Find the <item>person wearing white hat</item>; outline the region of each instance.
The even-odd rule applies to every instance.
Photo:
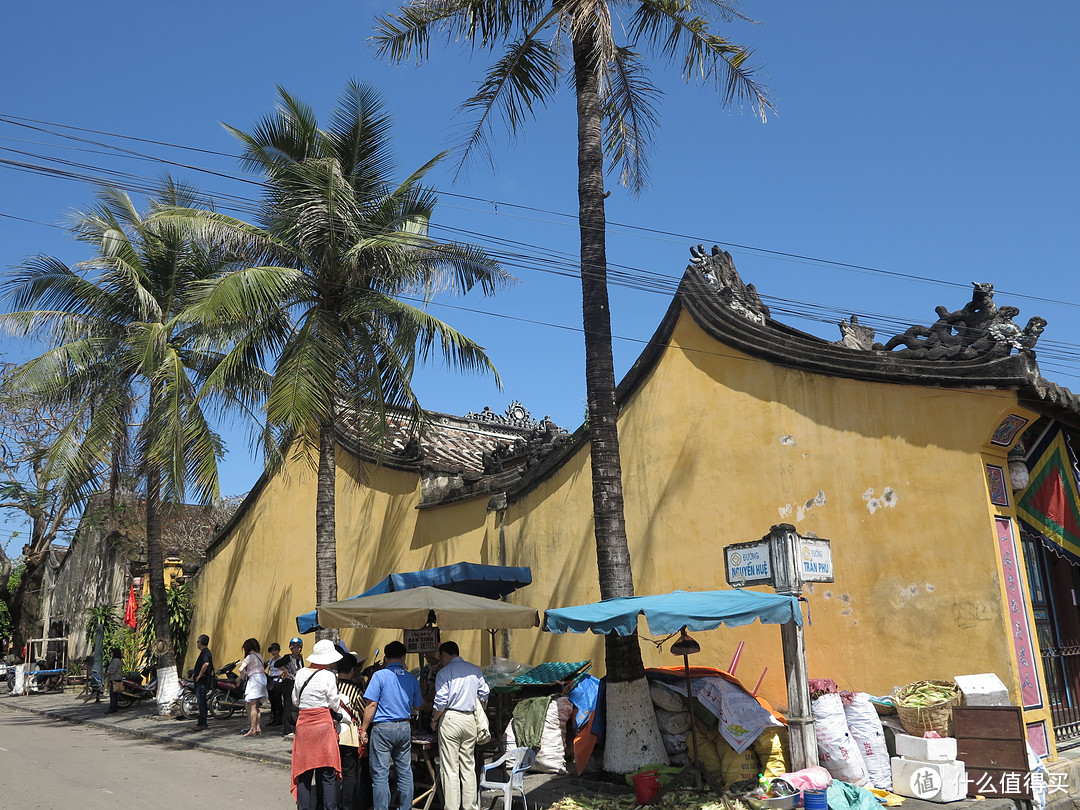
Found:
[[[292,695],[293,703],[299,710],[296,726],[291,765],[292,793],[297,802],[298,810],[337,810],[337,782],[341,775],[341,763],[338,745],[338,731],[331,713],[339,711],[341,703],[336,674],[329,668],[343,657],[331,640],[325,639],[316,643],[307,659],[307,666],[297,672]],[[314,804],[317,785],[322,787],[322,800],[319,808]]]

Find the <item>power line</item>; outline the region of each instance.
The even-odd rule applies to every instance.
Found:
[[[507,267],[577,279],[582,271],[577,255],[528,243],[465,229],[432,225],[432,231],[458,234],[470,241],[499,247],[484,248]],[[216,177],[264,187],[265,183],[236,175],[163,159],[110,144],[44,129],[48,126],[213,155],[234,158],[228,153],[7,115],[0,117],[0,123],[12,124],[76,142],[87,143],[110,151],[106,153],[65,145],[57,147],[95,154],[109,154],[203,172]],[[0,165],[17,170],[97,185],[114,185],[142,194],[152,194],[156,187],[153,181],[142,176],[26,151],[0,147],[4,151],[56,164],[66,169],[0,159]],[[611,286],[667,296],[673,295],[680,281],[677,277],[613,263],[606,268]],[[937,284],[967,290],[966,285],[920,276],[734,243],[719,242],[732,249],[779,257],[785,260],[821,264],[849,270]],[[808,302],[762,296],[776,310],[791,317],[814,322],[836,324],[836,317],[846,317],[849,310]],[[576,224],[576,216],[506,201],[486,200],[475,196],[433,189],[438,195],[487,204],[497,213],[499,207],[556,217],[555,224]],[[714,241],[657,229],[611,222],[615,233],[644,234],[667,241],[686,240],[703,242]],[[880,330],[903,331],[913,319],[874,313],[859,313],[866,323]],[[208,193],[213,202],[229,203],[224,209],[246,214],[257,213],[257,206],[246,198],[220,193]],[[1039,355],[1069,361],[1080,357],[1073,344],[1045,341]],[[1036,296],[1006,292],[1009,296],[1068,306],[1080,306],[1076,303]],[[61,229],[57,226],[2,213],[5,218]],[[517,215],[507,215],[522,219],[536,219]]]
[[[848,271],[873,274],[967,290],[967,285],[924,276],[772,249],[618,222],[608,221],[609,229],[622,229],[633,234],[646,234],[664,241],[676,241],[696,243],[714,243],[736,250],[771,256],[789,261],[806,262]],[[94,144],[132,157],[159,162],[257,186],[264,184],[260,181],[237,175],[171,161],[109,144],[50,131],[43,127],[53,127],[164,147],[235,159],[234,154],[162,141],[0,113],[0,122],[25,127],[64,138]],[[507,201],[487,199],[440,189],[432,189],[439,195],[482,203],[498,210],[499,206],[557,217],[562,224],[577,224],[577,215]],[[1000,290],[1011,297],[1058,305],[1080,308],[1080,303],[1004,290]]]

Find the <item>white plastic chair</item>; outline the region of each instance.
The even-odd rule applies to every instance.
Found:
[[[504,810],[512,810],[514,790],[519,790],[525,810],[528,810],[524,784],[524,774],[533,764],[535,760],[535,752],[532,748],[519,747],[508,750],[500,759],[483,766],[483,771],[479,785],[481,790],[486,789],[502,791],[504,798]],[[488,776],[489,771],[506,764],[510,770],[508,781],[489,781]]]

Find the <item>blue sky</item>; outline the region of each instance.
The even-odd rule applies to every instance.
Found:
[[[722,110],[712,89],[684,83],[675,68],[658,61],[651,78],[662,90],[661,125],[651,157],[651,188],[637,200],[609,178],[609,263],[635,282],[611,286],[617,374],[624,375],[654,330],[688,261],[690,244],[723,245],[783,321],[833,340],[840,337],[835,322],[854,312],[884,339],[912,323],[930,323],[938,303],[956,310],[969,299],[971,281],[994,281],[998,303],[1020,307],[1019,324],[1036,313],[1050,321],[1038,348],[1043,375],[1070,388],[1080,389],[1080,296],[1076,291],[1080,118],[1078,107],[1080,4],[1051,0],[1018,5],[994,0],[788,2],[745,2],[742,9],[762,23],[718,24],[715,29],[752,48],[777,110],[764,125],[747,110]],[[324,118],[349,77],[378,86],[393,111],[401,176],[446,147],[463,122],[453,116],[490,59],[435,45],[427,65],[394,66],[378,61],[368,40],[374,15],[394,7],[383,2],[261,3],[13,2],[4,9],[0,29],[0,160],[57,168],[56,157],[153,179],[167,167],[152,160],[125,158],[53,133],[64,133],[237,177],[236,145],[219,122],[245,129],[272,108],[277,84],[310,103]],[[513,400],[573,431],[585,413],[579,288],[573,269],[577,249],[573,93],[565,85],[555,101],[515,143],[496,130],[494,172],[479,162],[454,183],[450,164],[429,176],[442,194],[435,221],[445,235],[497,247],[520,284],[507,294],[435,302],[431,310],[486,346],[503,377],[503,392],[486,380],[425,368],[415,382],[426,408],[459,414],[489,406],[500,412]],[[0,265],[6,268],[39,251],[75,261],[86,257],[61,229],[68,212],[92,204],[91,184],[0,165]],[[260,473],[240,431],[229,428],[230,452],[222,471],[225,494],[246,492]],[[252,184],[173,166],[169,170],[214,194],[254,197]],[[120,135],[208,150],[211,154],[110,137]],[[26,356],[27,348],[6,340],[0,347],[10,357]]]

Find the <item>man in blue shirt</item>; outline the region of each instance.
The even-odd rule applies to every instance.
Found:
[[[374,810],[390,810],[389,772],[391,760],[395,766],[400,803],[397,810],[411,810],[414,792],[411,765],[411,712],[423,704],[419,683],[405,668],[406,647],[399,641],[392,641],[385,647],[385,666],[373,674],[364,695],[368,702],[364,712],[360,735],[361,745],[368,744],[373,787]]]

